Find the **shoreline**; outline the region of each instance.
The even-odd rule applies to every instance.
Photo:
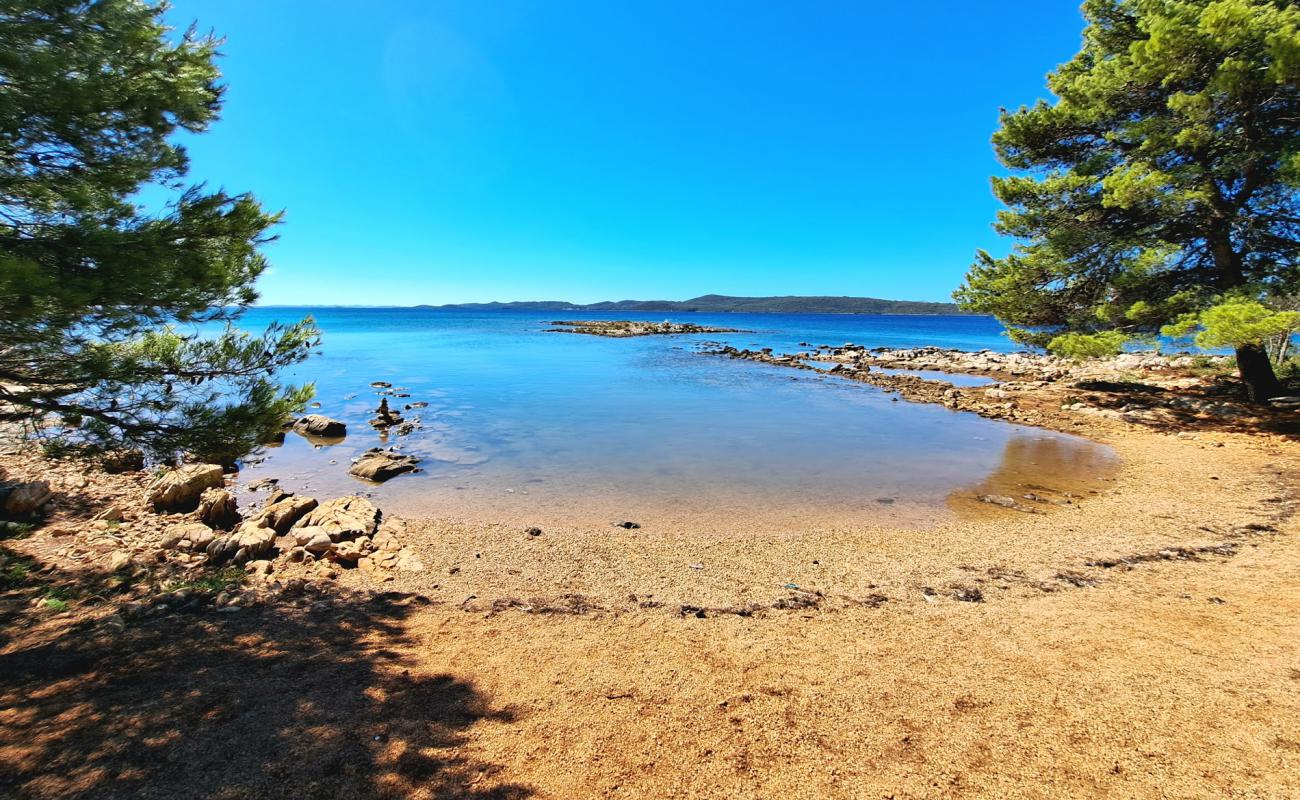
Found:
[[[130,792],[166,794],[180,784],[205,795],[240,787],[253,797],[286,785],[342,797],[371,791],[421,797],[470,786],[485,797],[699,796],[703,797],[1010,796],[1289,796],[1300,790],[1296,642],[1300,636],[1300,449],[1283,413],[1236,417],[1205,378],[1159,396],[1197,400],[1189,408],[1122,403],[1131,393],[1078,388],[1028,375],[951,395],[927,381],[880,374],[896,391],[1087,436],[1113,447],[1123,462],[1102,493],[1036,514],[983,501],[963,518],[925,529],[866,524],[750,537],[609,527],[542,529],[384,517],[375,539],[393,536],[407,567],[324,570],[279,556],[238,583],[204,584],[216,571],[157,547],[165,531],[193,515],[157,515],[140,507],[149,474],[86,475],[80,467],[27,454],[0,455],[11,479],[47,478],[56,493],[46,524],[0,546],[33,561],[28,582],[0,594],[0,614],[12,622],[0,646],[0,783],[33,798]],[[275,769],[251,778],[227,745],[233,739],[264,749]],[[168,756],[207,766],[196,776],[149,752],[105,746],[141,737],[166,743]],[[410,754],[458,765],[433,787]],[[94,584],[62,611],[45,606],[55,588]],[[356,741],[314,741],[321,725],[356,732]],[[350,771],[321,773],[321,765],[344,751]],[[109,505],[121,506],[121,521],[91,521]],[[1150,379],[1172,384],[1186,377],[1170,371]]]

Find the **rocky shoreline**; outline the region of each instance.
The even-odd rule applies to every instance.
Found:
[[[547,329],[548,332],[572,333],[614,338],[624,338],[655,335],[671,335],[713,333],[727,333],[744,332],[737,329],[705,326],[688,323],[678,323],[667,321],[657,323],[653,322],[622,320],[587,320],[567,321],[557,320],[550,323],[560,327]]]
[[[1236,380],[1226,373],[1227,357],[1132,353],[1110,358],[1077,361],[1029,353],[968,352],[938,348],[898,349],[864,347],[850,343],[837,347],[825,345],[789,354],[774,353],[770,348],[751,350],[726,346],[702,350],[706,354],[816,372],[876,386],[909,401],[941,404],[953,410],[974,412],[982,416],[1072,432],[1098,419],[1168,430],[1193,429],[1210,425],[1286,430],[1299,426],[1294,410],[1298,397],[1276,398],[1268,407],[1242,402]],[[962,387],[941,379],[921,377],[907,372],[939,373],[990,377],[994,382],[977,387]]]

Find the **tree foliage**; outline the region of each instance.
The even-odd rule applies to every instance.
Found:
[[[1087,22],[1081,51],[1047,78],[1055,101],[1003,112],[993,145],[1010,175],[993,179],[993,189],[1008,208],[999,213],[995,229],[1018,241],[1011,254],[999,259],[981,250],[956,298],[964,307],[1000,317],[1018,341],[1080,352],[1106,350],[1122,338],[1152,335],[1171,322],[1221,304],[1295,293],[1300,277],[1300,6],[1286,0],[1086,0],[1082,7]],[[1260,373],[1255,352],[1237,353],[1247,384],[1261,397],[1277,389],[1271,371]]]
[[[253,336],[237,331],[233,324],[256,296],[252,284],[268,265],[261,251],[280,215],[265,212],[254,197],[185,184],[188,157],[174,134],[203,132],[219,115],[224,90],[216,63],[218,40],[190,31],[175,37],[163,23],[164,6],[136,0],[0,0],[0,418],[45,430],[76,448],[136,446],[165,457],[183,451],[228,462],[267,439],[310,398],[310,387],[280,387],[274,373],[304,359],[318,343],[311,319]],[[141,195],[166,198],[149,209]]]

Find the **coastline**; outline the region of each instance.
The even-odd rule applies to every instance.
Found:
[[[1093,389],[1080,410],[1062,401],[1079,390],[1026,376],[956,393],[913,376],[876,375],[901,395],[1081,435],[1113,447],[1123,463],[1099,494],[1035,513],[977,502],[953,521],[924,529],[862,524],[746,537],[600,525],[529,532],[513,526],[386,518],[383,523],[422,568],[414,571],[343,569],[324,579],[307,566],[275,560],[273,571],[227,593],[249,599],[221,608],[214,597],[192,610],[125,615],[112,600],[60,613],[18,609],[16,592],[3,595],[4,614],[29,620],[0,649],[5,664],[54,645],[76,653],[111,644],[114,662],[94,660],[126,705],[157,689],[127,682],[110,662],[174,684],[149,647],[234,636],[249,643],[239,652],[214,644],[208,658],[247,673],[235,686],[214,685],[189,714],[229,701],[235,691],[258,699],[239,726],[303,731],[319,717],[302,717],[276,699],[301,696],[374,739],[358,757],[368,781],[421,797],[407,748],[473,765],[485,796],[858,796],[865,791],[918,797],[942,789],[969,797],[1096,795],[1148,796],[1247,795],[1279,798],[1300,789],[1294,642],[1300,633],[1300,550],[1295,543],[1300,505],[1300,449],[1279,414],[1247,418],[1215,404],[1155,414],[1108,408],[1113,393]],[[27,455],[0,456],[12,479],[47,478],[61,496],[44,527],[3,544],[60,574],[97,574],[132,542],[155,544],[134,557],[137,568],[156,556],[158,535],[177,520],[138,509],[147,473],[86,477],[80,468]],[[39,758],[43,741],[94,734],[101,724],[75,710],[80,680],[20,671],[0,689],[0,749],[18,766],[8,779],[36,798],[98,783],[92,771]],[[290,634],[367,665],[365,681],[397,695],[439,675],[474,690],[476,721],[451,737],[428,737],[413,709],[371,703],[330,671],[303,685],[288,683],[271,655]],[[129,511],[114,527],[85,522],[108,502]],[[241,784],[231,765],[198,780]],[[38,736],[32,726],[59,708],[58,721]],[[314,779],[281,758],[289,781]],[[162,718],[145,718],[145,730],[169,727]],[[54,681],[33,696],[32,680]],[[762,769],[778,757],[787,769]]]

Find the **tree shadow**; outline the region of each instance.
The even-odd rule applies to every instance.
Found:
[[[112,798],[130,797],[305,798],[423,797],[510,800],[531,796],[530,788],[504,781],[499,766],[467,756],[468,729],[477,724],[509,724],[515,716],[509,709],[497,709],[472,683],[452,675],[422,673],[410,655],[412,641],[405,622],[427,599],[397,595],[352,599],[308,594],[296,600],[226,614],[207,605],[190,613],[166,612],[120,630],[103,624],[76,625],[48,633],[16,634],[0,654],[0,796]],[[0,616],[6,625],[23,625],[23,617],[8,606],[32,602],[28,595],[12,591],[0,596]]]

